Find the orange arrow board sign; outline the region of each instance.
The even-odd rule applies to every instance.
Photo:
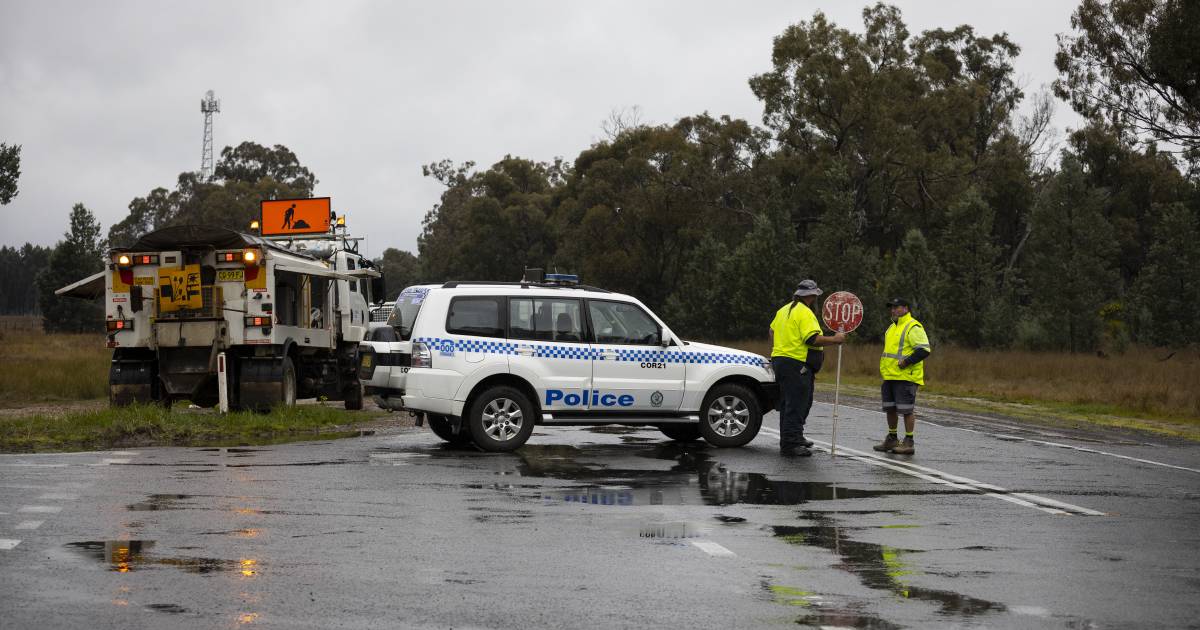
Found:
[[[329,232],[331,221],[331,201],[329,197],[318,198],[271,200],[265,200],[261,202],[260,230],[262,235],[267,236],[300,234],[323,233]]]

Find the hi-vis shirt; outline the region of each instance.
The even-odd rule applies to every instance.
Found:
[[[816,316],[809,307],[802,302],[787,303],[778,310],[771,324],[773,335],[772,357],[781,356],[803,361],[807,360],[810,347],[804,342],[814,335],[822,334],[822,330]]]
[[[883,353],[880,360],[880,374],[884,380],[895,380],[912,382],[923,386],[924,361],[901,369],[898,364],[899,360],[911,356],[916,349],[923,349],[931,353],[931,347],[925,331],[921,323],[913,318],[909,312],[889,327],[885,335]]]

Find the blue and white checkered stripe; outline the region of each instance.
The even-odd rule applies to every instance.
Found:
[[[651,349],[641,350],[597,348],[581,344],[535,344],[469,339],[437,338],[421,337],[413,341],[429,344],[434,350],[444,352],[475,352],[504,355],[517,355],[519,347],[532,349],[535,357],[575,360],[603,360],[621,362],[638,362],[709,364],[740,364],[761,366],[763,359],[757,355],[738,353],[691,352],[685,350],[673,350]],[[605,353],[616,354],[616,359],[604,357]]]

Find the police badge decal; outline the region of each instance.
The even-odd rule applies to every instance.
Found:
[[[660,407],[663,401],[663,394],[659,391],[655,391],[650,398],[651,405],[654,407]]]

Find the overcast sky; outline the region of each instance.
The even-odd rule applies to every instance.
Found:
[[[336,211],[348,213],[351,233],[368,236],[367,253],[378,256],[387,246],[415,251],[422,218],[438,200],[441,185],[421,175],[421,165],[446,158],[487,166],[508,154],[539,160],[574,157],[602,136],[601,123],[613,109],[639,105],[644,123],[664,123],[705,111],[761,122],[762,108],[747,86],[748,77],[769,70],[772,37],[821,9],[837,24],[861,31],[861,3],[841,1],[741,2],[266,2],[74,2],[6,0],[0,4],[0,142],[23,145],[19,196],[1,211],[0,245],[53,244],[64,233],[71,204],[82,201],[107,227],[125,217],[130,200],[160,186],[172,189],[180,171],[199,170],[204,126],[198,103],[206,90],[214,90],[223,110],[215,116],[215,152],[245,140],[289,147],[318,177],[317,195],[331,197]],[[1030,94],[1054,79],[1055,34],[1066,31],[1077,0],[932,1],[898,2],[911,32],[971,23],[979,35],[1006,32],[1023,49],[1015,68]],[[1079,122],[1060,101],[1055,122],[1060,131]]]

